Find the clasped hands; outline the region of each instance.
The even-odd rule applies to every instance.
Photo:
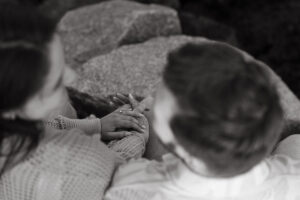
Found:
[[[148,138],[149,130],[149,125],[146,117],[142,114],[143,110],[143,106],[140,106],[139,102],[129,93],[128,97],[122,94],[116,94],[113,100],[123,102],[124,105],[113,112],[102,118],[101,119],[101,136],[102,140],[109,140],[120,139],[127,136],[134,134],[145,134],[145,137]]]

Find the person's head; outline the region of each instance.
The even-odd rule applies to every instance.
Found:
[[[190,168],[206,175],[225,177],[234,176],[248,171],[270,154],[279,138],[282,125],[283,116],[277,92],[265,69],[253,59],[245,56],[238,50],[223,43],[208,41],[199,44],[188,44],[170,53],[168,57],[168,62],[163,74],[163,83],[157,93],[154,108],[154,119],[153,124],[160,140]]]
[[[0,4],[0,148],[1,158],[9,161],[9,158],[16,154],[23,148],[29,151],[36,147],[41,136],[41,121],[47,117],[51,111],[57,108],[60,104],[66,100],[66,93],[63,86],[64,78],[65,65],[61,42],[59,38],[55,33],[56,27],[55,23],[32,7],[22,6],[10,4]],[[4,164],[0,162],[0,169],[4,169],[8,162]]]

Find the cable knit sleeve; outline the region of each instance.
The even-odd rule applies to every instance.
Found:
[[[132,158],[140,158],[144,154],[146,146],[149,136],[149,125],[148,121],[146,117],[142,117],[139,119],[141,124],[145,125],[145,130],[142,134],[131,130],[131,135],[123,138],[119,140],[115,140],[108,143],[108,147],[118,154],[121,158],[120,162],[123,162],[124,160],[128,160]],[[71,119],[67,117],[61,116],[63,115],[59,115],[45,122],[46,128],[52,128],[62,130],[70,130],[76,128],[81,130],[88,135],[92,135],[97,133],[101,136],[101,119],[96,118],[92,119]]]
[[[69,130],[75,128],[77,128],[81,130],[88,135],[92,135],[97,133],[100,134],[101,132],[101,122],[99,118],[89,119],[70,119],[66,117],[59,115],[57,117],[50,121],[46,122],[46,126],[49,126],[53,128],[64,130]]]
[[[128,160],[132,158],[140,158],[144,154],[146,146],[145,138],[138,133],[134,134],[136,135],[131,135],[123,138],[120,140],[116,140],[112,142],[111,141],[108,145],[109,148],[118,153],[118,155],[122,157],[124,160]]]
[[[140,158],[144,154],[149,136],[149,124],[147,118],[143,116],[139,119],[142,124],[146,127],[144,132],[142,133],[137,132],[135,131],[131,131],[132,135],[125,137],[120,140],[116,140],[109,143],[108,147],[119,154],[123,159],[128,160],[132,158]]]
[[[26,160],[4,174],[0,181],[0,193],[1,199],[12,200],[22,200],[26,199],[35,200],[81,200],[85,199],[94,200],[98,200],[102,199],[104,192],[108,186],[112,177],[113,172],[117,166],[115,153],[108,149],[106,145],[101,142],[83,134],[79,129],[74,129],[63,134],[60,133],[53,136],[40,144],[37,150]]]

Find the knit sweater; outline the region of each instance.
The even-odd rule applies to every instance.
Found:
[[[126,137],[121,140],[110,143],[109,147],[100,141],[100,134],[89,136],[89,133],[99,131],[99,119],[85,120],[66,120],[61,116],[58,120],[51,121],[46,128],[44,137],[35,151],[24,160],[5,172],[0,180],[0,199],[5,200],[98,200],[102,199],[103,195],[111,180],[115,170],[120,163],[133,157],[140,157],[143,153],[145,149],[146,137],[140,133],[131,135]],[[55,128],[49,126],[49,124],[54,126]],[[57,128],[64,129],[59,131]],[[76,128],[71,130],[75,126]]]
[[[300,135],[293,135],[281,142],[271,156],[267,158],[249,171],[243,174],[229,178],[222,178],[202,176],[193,172],[183,164],[181,160],[170,154],[165,155],[162,162],[158,162],[151,160],[142,159],[134,160],[128,162],[119,167],[114,176],[110,187],[105,196],[104,200],[200,200],[300,200]]]

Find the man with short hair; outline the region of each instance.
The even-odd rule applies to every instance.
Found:
[[[200,44],[188,44],[169,54],[167,65],[163,74],[163,81],[156,94],[153,112],[153,126],[162,144],[169,150],[170,154],[165,155],[162,162],[150,161],[145,159],[133,160],[119,168],[106,195],[106,200],[142,200],[146,199],[165,200],[187,200],[191,199],[204,200],[241,199],[246,200],[287,200],[300,199],[300,146],[299,136],[291,136],[276,146],[279,140],[283,124],[283,114],[276,89],[267,72],[260,64],[251,57],[224,43],[207,41]]]

